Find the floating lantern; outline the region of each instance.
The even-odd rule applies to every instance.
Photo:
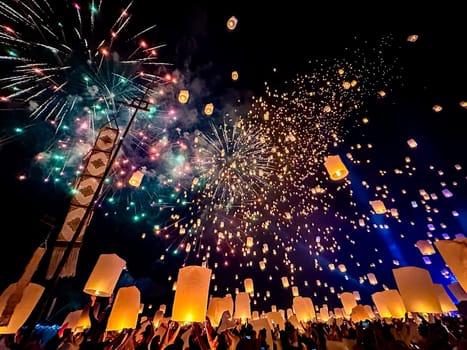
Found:
[[[420,251],[421,254],[424,255],[432,255],[436,253],[434,248],[430,241],[426,240],[418,240],[415,245]]]
[[[238,21],[236,17],[235,16],[231,16],[228,20],[226,25],[228,30],[232,31],[236,28]]]
[[[299,291],[297,286],[293,286],[291,288],[292,290],[292,294],[294,297],[299,296]]]
[[[115,287],[123,269],[125,268],[127,262],[115,254],[101,254],[88,279],[83,290],[86,294],[104,297],[109,297],[113,294]]]
[[[367,311],[363,305],[357,305],[351,309],[351,318],[353,322],[358,322],[371,319],[370,318],[370,317],[367,312]]]
[[[249,248],[253,247],[254,243],[253,237],[249,236],[247,237],[246,246]]]
[[[442,312],[440,304],[434,288],[432,280],[428,270],[416,267],[409,266],[395,269],[392,270],[396,281],[397,286],[406,308],[410,312],[433,313],[440,313]]]
[[[450,291],[454,296],[457,300],[459,302],[465,300],[467,300],[467,294],[458,282],[454,282],[447,285],[447,286]]]
[[[394,289],[389,289],[382,292],[383,297],[387,307],[390,313],[392,318],[404,318],[407,311],[402,298],[398,290]]]
[[[231,75],[231,79],[234,81],[237,81],[239,79],[239,75],[237,71],[232,71]]]
[[[62,327],[68,328],[75,332],[82,331],[86,329],[90,328],[91,324],[89,316],[89,307],[87,308],[78,310],[70,312],[66,317],[62,324]]]
[[[412,149],[417,147],[417,143],[414,139],[410,139],[407,141],[407,145],[408,144],[411,149],[412,147]]]
[[[138,170],[133,173],[128,182],[129,184],[130,185],[134,187],[140,187],[141,184],[144,176],[144,173],[140,170]]]
[[[188,102],[189,98],[189,91],[187,90],[180,90],[179,93],[178,97],[178,101],[183,104],[186,104]]]
[[[330,179],[334,181],[338,181],[343,179],[349,174],[348,170],[342,161],[339,155],[332,155],[325,157],[324,164],[324,165],[329,175]]]
[[[244,281],[245,292],[249,294],[254,293],[254,287],[253,280],[250,278],[246,278]]]
[[[357,307],[357,302],[353,293],[348,292],[344,292],[340,294],[340,300],[343,306],[344,311],[346,315],[351,315],[352,311],[352,310],[356,305]]]
[[[210,321],[213,327],[218,327],[219,324],[222,316],[222,313],[226,310],[223,310],[222,305],[222,298],[218,297],[211,297],[208,304],[207,312],[206,314]]]
[[[289,286],[289,282],[287,277],[285,276],[284,275],[281,279],[282,284],[284,288],[288,288]]]
[[[368,315],[371,320],[372,318],[372,320],[376,318],[376,317],[372,308],[370,305],[363,305],[364,308]]]
[[[465,268],[467,259],[467,238],[456,238],[452,240],[440,240],[434,242],[435,247],[437,248],[443,259],[457,279],[464,291],[467,291],[467,276]]]
[[[279,327],[280,330],[284,330],[285,328],[285,321],[281,313],[277,311],[273,311],[266,313],[266,317],[271,323],[272,324]]]
[[[413,35],[409,35],[407,38],[407,41],[409,42],[413,42],[412,43],[417,41],[418,39],[418,35],[414,34],[411,34]]]
[[[293,309],[298,320],[304,322],[308,322],[314,319],[315,318],[315,314],[313,302],[312,302],[311,298],[298,296],[293,298]]]
[[[235,300],[235,311],[234,318],[239,319],[243,322],[242,323],[251,318],[251,314],[250,299],[249,294],[245,292],[241,292],[236,295]]]
[[[338,268],[340,272],[345,273],[347,270],[345,264],[340,264],[339,263]]]
[[[391,318],[391,313],[388,308],[387,301],[383,293],[384,292],[376,292],[371,295],[371,297],[380,317],[383,318]]]
[[[434,284],[435,293],[437,296],[440,303],[442,312],[445,313],[453,312],[458,310],[457,308],[449,296],[444,288],[444,286],[440,284]]]
[[[118,289],[109,317],[106,328],[106,331],[120,331],[124,329],[132,329],[136,327],[138,320],[138,316],[140,312],[140,290],[135,286],[130,286],[128,287],[122,287]]]
[[[9,320],[8,325],[0,327],[0,334],[15,334],[25,323],[36,306],[44,291],[44,287],[33,283],[28,283],[23,292],[21,299],[16,306]],[[7,302],[11,295],[16,292],[17,283],[12,283],[3,292],[0,297],[0,316],[4,311],[7,306]]]
[[[371,205],[373,209],[376,214],[382,214],[386,213],[387,210],[384,204],[381,200],[372,200],[374,201],[370,201],[370,205]]]
[[[213,103],[207,103],[204,108],[204,114],[208,116],[212,115],[214,110],[214,106]]]
[[[179,269],[177,281],[177,286],[174,299],[173,308],[172,319],[176,321],[187,322],[204,322],[206,314],[208,301],[209,287],[211,276],[211,269],[199,266],[188,266]]]
[[[372,285],[374,285],[378,284],[377,278],[376,277],[374,273],[368,273],[367,275],[369,283]]]

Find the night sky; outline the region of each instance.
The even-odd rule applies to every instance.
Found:
[[[96,50],[127,2],[103,0],[100,12],[96,12],[94,30],[90,30],[88,2],[80,2],[82,27],[78,26],[76,10],[69,1],[49,3],[62,24],[44,21],[59,40],[12,20],[6,5],[19,10],[16,1],[1,1],[1,58],[0,179],[3,186],[1,277],[0,289],[18,280],[36,247],[47,239],[51,247],[67,213],[72,185],[82,161],[111,110],[102,100],[116,102],[142,95],[115,82],[115,75],[130,78],[133,67],[162,77],[151,91],[156,109],[137,115],[106,182],[85,235],[76,278],[61,280],[53,293],[59,297],[57,319],[87,300],[81,290],[100,253],[116,253],[128,262],[119,285],[135,284],[140,288],[144,305],[172,304],[172,286],[180,266],[205,264],[212,269],[211,296],[222,296],[244,290],[243,279],[253,277],[255,289],[251,310],[269,311],[272,304],[285,310],[293,305],[291,287],[283,288],[280,278],[284,276],[317,306],[341,307],[338,293],[358,291],[364,304],[371,304],[371,293],[396,286],[391,269],[404,266],[428,268],[434,282],[446,285],[456,280],[438,253],[424,257],[414,243],[420,240],[452,239],[465,233],[467,204],[465,139],[467,56],[462,47],[467,35],[459,8],[423,7],[358,6],[352,3],[306,4],[297,1],[253,7],[238,3],[166,2],[147,9],[147,2],[137,1],[127,11],[133,15],[110,49],[116,62],[144,57],[136,34],[155,24],[155,28],[141,34],[151,47],[158,47],[155,61],[167,64],[149,65],[143,61],[128,65],[130,69],[117,72],[118,66],[100,65],[103,51]],[[344,180],[335,182],[328,179],[323,163],[324,155],[339,154],[350,172]],[[93,53],[91,66],[99,68],[95,85],[84,81],[82,40],[74,38],[78,27]],[[57,70],[51,78],[42,79],[32,70],[38,62],[74,68],[70,74]],[[35,110],[55,93],[57,107],[77,100],[68,113],[58,114],[59,107],[35,115]],[[139,189],[128,186],[128,178],[138,169],[146,173]],[[384,214],[375,214],[368,201],[381,199],[389,210]],[[132,112],[120,106],[116,119],[122,129]],[[181,104],[177,99],[179,90],[190,90],[189,103]],[[45,259],[33,280],[44,284]],[[44,46],[32,47],[31,42],[45,43],[60,50],[55,56]],[[228,30],[225,23],[233,15],[239,20],[235,29]],[[203,112],[205,104],[214,103],[214,112],[210,117]],[[367,273],[374,273],[379,283],[369,284]],[[20,73],[16,70],[22,63],[32,64]],[[254,237],[254,246],[246,247],[247,237]],[[240,79],[232,81],[231,71],[237,71]],[[17,80],[23,73],[30,78],[22,83]],[[416,148],[409,147],[408,140],[416,140]],[[62,82],[66,87],[59,91],[53,89]],[[346,272],[339,271],[338,264],[345,264]],[[167,81],[166,73],[177,80]],[[219,140],[229,140],[227,148]],[[25,39],[22,44],[11,37]],[[24,62],[11,57],[26,57]]]

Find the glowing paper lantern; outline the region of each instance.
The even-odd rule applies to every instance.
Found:
[[[371,319],[363,305],[357,305],[351,309],[351,318],[353,322],[358,322]]]
[[[74,332],[82,331],[86,329],[90,328],[91,324],[89,316],[89,309],[81,309],[69,313],[66,317],[62,324],[62,326],[70,329]]]
[[[467,259],[467,238],[456,238],[453,240],[443,240],[435,241],[434,244],[440,253],[443,259],[457,279],[462,288],[467,292],[467,269],[465,268]]]
[[[294,297],[299,296],[299,291],[297,286],[293,286],[291,288],[292,290],[292,294]]]
[[[280,312],[276,311],[271,311],[265,314],[266,318],[271,322],[271,324],[278,326],[280,330],[284,330],[285,328],[285,321]]]
[[[281,279],[282,284],[284,288],[288,288],[289,286],[289,282],[287,277],[285,276],[284,275]]]
[[[401,296],[407,311],[411,312],[434,313],[440,313],[442,312],[440,304],[434,288],[432,280],[428,270],[416,267],[409,266],[395,269],[392,270]]]
[[[355,297],[352,293],[348,292],[344,292],[340,294],[340,300],[343,306],[344,311],[346,315],[351,315],[352,310],[357,304]]]
[[[208,116],[212,115],[213,111],[214,111],[214,107],[213,103],[207,103],[204,108],[204,114]]]
[[[249,248],[253,247],[254,243],[253,237],[249,236],[247,237],[246,246]]]
[[[233,81],[237,81],[239,79],[239,75],[237,71],[232,71],[231,76],[231,77]]]
[[[237,319],[241,319],[242,323],[251,318],[251,314],[250,299],[249,294],[245,292],[241,292],[236,295],[235,300],[235,316],[233,316]]]
[[[114,290],[122,271],[127,263],[116,254],[101,254],[88,279],[83,290],[86,294],[104,297],[109,297],[113,294]]]
[[[222,298],[218,297],[210,297],[208,305],[207,312],[206,314],[210,321],[213,327],[217,327],[219,324],[224,310],[222,308]]]
[[[413,42],[412,43],[417,41],[418,39],[418,35],[414,34],[411,34],[413,35],[409,35],[407,38],[407,41],[409,42]]]
[[[392,316],[387,305],[387,301],[383,293],[384,292],[376,292],[371,295],[372,300],[375,305],[379,315],[382,318],[389,318]]]
[[[402,298],[398,290],[393,289],[389,289],[382,292],[383,297],[385,301],[387,307],[390,313],[392,318],[404,318],[407,311]]]
[[[410,148],[416,148],[417,146],[417,142],[413,139],[409,139],[407,142]]]
[[[378,284],[377,278],[376,277],[374,273],[368,273],[367,275],[369,283],[372,285],[374,285]]]
[[[313,320],[315,318],[315,314],[313,302],[312,302],[311,298],[298,296],[293,298],[293,309],[296,316],[299,321],[306,322]]]
[[[231,16],[228,20],[226,25],[228,30],[232,31],[236,28],[238,21],[236,17],[235,16]]]
[[[253,280],[250,278],[246,278],[244,281],[245,292],[250,294],[253,293],[254,293],[254,287]]]
[[[173,306],[172,319],[176,321],[187,322],[204,322],[206,315],[211,274],[211,269],[199,266],[187,266],[179,269],[177,281],[177,288],[175,293]]]
[[[371,320],[375,319],[376,317],[372,308],[370,305],[363,305],[364,308],[368,315]]]
[[[338,267],[339,271],[344,273],[345,272],[347,271],[345,264],[339,264]]]
[[[467,300],[467,294],[458,282],[454,282],[450,284],[448,284],[448,287],[451,292],[457,300],[459,302],[465,300]]]
[[[25,323],[36,306],[37,303],[41,297],[45,287],[32,283],[28,283],[23,292],[21,300],[17,303],[8,323],[8,325],[0,327],[0,334],[15,334]],[[9,297],[16,291],[17,283],[12,283],[3,292],[0,297],[0,311],[3,313],[7,304]]]
[[[179,93],[178,97],[178,101],[183,104],[186,104],[188,102],[189,98],[189,91],[187,90],[180,90]]]
[[[434,284],[434,286],[435,292],[438,297],[441,307],[443,313],[448,313],[453,311],[457,311],[457,307],[456,307],[444,288],[444,286],[440,284]]]
[[[138,316],[140,312],[140,290],[135,286],[130,286],[128,287],[122,287],[118,289],[109,317],[106,328],[106,331],[120,331],[124,329],[132,329],[136,327],[138,320]]]
[[[129,184],[130,185],[134,187],[140,187],[142,181],[144,176],[144,173],[140,170],[138,170],[133,173],[128,182]]]
[[[330,317],[329,316],[329,311],[327,307],[321,307],[319,313],[319,318],[321,322],[326,322],[328,321]]]
[[[343,179],[349,174],[348,170],[345,165],[342,161],[339,155],[332,155],[325,157],[324,164],[324,165],[329,175],[330,179],[334,181],[338,181]]]
[[[371,204],[372,208],[376,214],[382,214],[386,213],[387,210],[384,204],[381,200],[372,200],[374,201],[370,201],[370,206]]]
[[[434,248],[430,241],[426,240],[418,240],[415,245],[420,251],[421,254],[424,255],[432,255],[436,253]]]

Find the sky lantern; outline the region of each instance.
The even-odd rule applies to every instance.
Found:
[[[213,103],[207,103],[204,108],[204,114],[208,116],[212,115],[214,110],[214,106]]]
[[[269,311],[271,312],[267,312],[265,316],[271,323],[271,324],[276,325],[278,326],[280,330],[284,330],[285,328],[285,320],[282,315],[279,311]]]
[[[254,243],[253,237],[252,236],[248,236],[246,242],[246,246],[249,248],[253,247]]]
[[[254,288],[253,279],[249,278],[247,278],[244,280],[244,284],[245,292],[249,294],[254,293]]]
[[[436,253],[436,252],[433,246],[429,240],[418,240],[415,245],[420,251],[421,254],[425,256],[426,255],[432,255]]]
[[[324,161],[324,165],[329,175],[330,179],[334,181],[338,181],[344,179],[349,173],[349,172],[345,165],[342,161],[339,155],[328,155],[330,156],[326,156]]]
[[[238,21],[238,20],[235,16],[231,16],[227,21],[226,25],[228,30],[231,31],[232,31],[236,28]]]
[[[234,318],[236,319],[240,319],[242,323],[246,322],[246,320],[251,318],[251,313],[250,298],[248,293],[244,292],[239,292],[235,297],[235,311]]]
[[[382,200],[373,200],[369,202],[372,208],[376,214],[382,214],[386,213],[387,210]]]
[[[435,292],[439,300],[441,307],[443,313],[447,313],[455,311],[457,311],[457,308],[447,293],[443,285],[441,284],[434,284],[434,286]]]
[[[293,298],[293,309],[298,320],[299,321],[303,322],[307,322],[312,320],[315,318],[315,314],[313,302],[312,302],[311,298],[298,296]]]
[[[418,40],[418,35],[414,34],[411,35],[410,34],[407,38],[407,41],[410,42],[414,43],[415,42]]]
[[[136,327],[138,320],[138,316],[140,312],[140,290],[135,286],[128,286],[119,288],[110,313],[106,328],[106,331],[120,331],[124,329],[132,329]]]
[[[417,147],[417,143],[414,139],[410,139],[407,141],[407,145],[408,144],[411,149],[412,147],[412,149]]]
[[[290,286],[289,281],[287,277],[288,276],[283,276],[281,279],[282,285],[284,288],[288,288]]]
[[[391,317],[398,318],[403,318],[405,317],[406,309],[404,302],[398,290],[394,289],[389,289],[382,292],[383,297],[385,301],[387,307],[391,315]]]
[[[356,305],[357,307],[357,302],[353,293],[348,292],[344,292],[340,294],[340,300],[342,304],[344,311],[346,315],[351,315],[352,311],[352,310]]]
[[[237,81],[239,79],[239,75],[238,71],[232,71],[231,75],[231,79],[234,81]]]
[[[454,296],[457,300],[459,302],[465,300],[467,300],[467,294],[458,282],[454,282],[447,285],[447,286],[450,291]]]
[[[130,185],[134,187],[140,187],[141,184],[144,176],[144,173],[140,170],[136,170],[131,176],[128,182],[129,184]]]
[[[374,285],[378,284],[377,278],[376,277],[374,273],[368,273],[367,275],[369,283],[372,285]]]
[[[172,319],[176,321],[187,322],[204,322],[206,316],[210,282],[211,276],[211,269],[205,267],[192,265],[180,268],[178,274],[177,281],[177,285],[175,293],[173,306]]]
[[[184,89],[179,91],[178,100],[181,104],[186,104],[188,102],[189,98],[189,91]]]
[[[292,294],[294,297],[299,296],[299,293],[298,286],[292,286],[291,288],[292,290]]]
[[[85,309],[76,310],[76,311],[69,312],[62,324],[62,327],[66,328],[70,328],[72,332],[79,332],[84,330],[90,328],[91,325],[89,315],[89,311],[86,307]]]
[[[371,295],[372,300],[375,305],[379,315],[382,318],[391,318],[391,313],[388,308],[386,299],[382,291],[380,292],[376,292]]]
[[[439,240],[434,242],[435,247],[437,248],[443,259],[457,279],[457,280],[464,290],[467,291],[467,276],[465,266],[465,262],[467,259],[467,238],[456,238],[452,240]]]
[[[410,312],[433,313],[442,313],[441,306],[434,288],[432,280],[428,270],[411,266],[397,268],[392,270],[396,281],[397,286],[406,308]]]
[[[347,271],[345,264],[339,264],[338,267],[339,271],[343,273]]]
[[[84,293],[91,295],[103,297],[110,297],[113,293],[122,271],[126,265],[126,261],[115,254],[101,254],[98,259],[83,289]]]
[[[352,308],[351,313],[351,318],[353,322],[358,322],[371,319],[367,312],[366,308],[362,305],[359,305],[359,304]]]
[[[23,292],[21,299],[17,304],[9,320],[8,325],[0,327],[0,334],[15,334],[25,323],[36,306],[44,291],[44,287],[34,283],[28,283]],[[9,297],[16,291],[17,283],[13,283],[6,288],[0,296],[0,310],[2,314],[5,310]]]

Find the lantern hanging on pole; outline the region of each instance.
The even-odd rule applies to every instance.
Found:
[[[204,267],[192,265],[194,266],[187,266],[179,269],[173,307],[172,319],[175,321],[188,322],[204,322],[206,316],[211,275],[211,269]]]
[[[328,155],[330,156],[326,156],[324,161],[324,165],[329,175],[330,179],[334,181],[338,181],[344,179],[349,173],[349,172],[345,165],[342,161],[339,155]]]

